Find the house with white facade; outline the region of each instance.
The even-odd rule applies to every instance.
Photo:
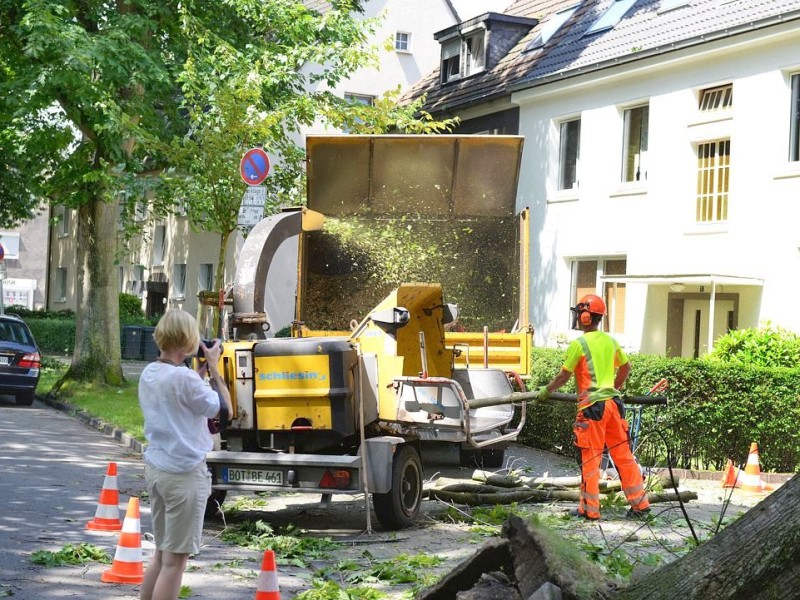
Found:
[[[610,311],[603,323],[630,351],[692,358],[706,353],[727,330],[770,324],[800,332],[800,313],[789,308],[800,290],[795,274],[800,267],[800,232],[798,228],[800,185],[800,0],[517,0],[500,15],[489,13],[435,34],[441,44],[441,64],[405,96],[429,95],[425,109],[440,117],[460,116],[462,133],[517,133],[525,136],[517,209],[531,209],[530,313],[538,345],[555,344],[571,337],[569,308],[586,292],[604,296]],[[503,48],[492,48],[491,35],[502,18],[535,23],[491,67],[469,73],[469,36],[485,35],[487,56]]]
[[[339,96],[370,104],[386,92],[398,88],[409,88],[439,63],[439,44],[434,38],[434,32],[459,22],[487,6],[502,9],[510,0],[365,0],[363,18],[383,17],[371,42],[379,46],[379,67],[362,69],[330,91]],[[186,216],[177,215],[155,220],[147,213],[143,202],[141,213],[136,216],[145,224],[145,236],[131,244],[118,268],[119,290],[139,296],[148,316],[157,316],[170,307],[178,307],[198,315],[198,293],[213,290],[220,240],[217,234],[191,232]],[[75,309],[75,283],[77,279],[75,253],[74,210],[59,207],[54,209],[50,240],[49,296],[47,307],[52,310]],[[233,282],[237,255],[243,241],[242,236],[227,247],[225,282]],[[323,13],[330,9],[330,3],[320,0],[303,0],[307,7]],[[323,132],[321,127],[310,127],[303,135]],[[247,186],[242,182],[243,195]],[[303,144],[302,134],[297,141]]]

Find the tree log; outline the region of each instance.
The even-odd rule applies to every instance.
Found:
[[[503,475],[483,470],[474,470],[472,480],[483,482],[495,486],[512,488],[522,486],[533,488],[553,488],[560,489],[581,486],[581,476],[543,477],[530,477],[511,475]],[[649,487],[656,486],[667,488],[673,485],[668,473],[661,473],[647,477],[646,483]],[[604,480],[600,482],[600,492],[622,489],[620,479]],[[679,480],[675,478],[675,485],[679,485]]]
[[[508,489],[490,486],[463,483],[451,485],[443,488],[434,488],[426,491],[426,497],[464,505],[474,506],[498,504],[503,505],[518,502],[541,502],[564,501],[578,502],[580,494],[579,490],[561,490],[551,489],[545,490],[521,488]],[[648,500],[653,503],[676,501],[679,497],[684,502],[698,499],[697,493],[692,491],[682,491],[677,495],[672,489],[662,492],[654,492],[648,493]],[[601,494],[601,500],[606,496]]]

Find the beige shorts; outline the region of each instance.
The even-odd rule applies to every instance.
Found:
[[[211,477],[205,463],[201,463],[191,471],[183,473],[172,473],[161,470],[149,464],[145,464],[145,477],[150,498],[152,527],[157,550],[179,554],[195,554],[199,552],[201,542],[204,516],[207,500],[211,492]]]

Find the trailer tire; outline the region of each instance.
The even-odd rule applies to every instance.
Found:
[[[210,495],[207,500],[205,512],[205,518],[210,519],[219,517],[222,513],[221,508],[225,500],[227,494],[227,490],[212,490]]]
[[[378,520],[383,527],[389,530],[396,530],[410,526],[416,519],[422,502],[423,486],[422,465],[418,451],[412,446],[407,443],[398,448],[393,459],[391,489],[388,493],[381,494],[373,493],[372,497],[373,507]]]

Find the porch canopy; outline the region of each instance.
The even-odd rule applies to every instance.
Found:
[[[734,275],[712,274],[638,274],[636,275],[615,275],[601,276],[601,280],[614,286],[619,283],[630,284],[661,285],[669,285],[671,290],[675,292],[680,292],[688,285],[706,286],[710,287],[708,330],[708,340],[707,347],[709,351],[713,348],[714,315],[717,286],[722,285],[754,286],[763,287],[764,279]]]

